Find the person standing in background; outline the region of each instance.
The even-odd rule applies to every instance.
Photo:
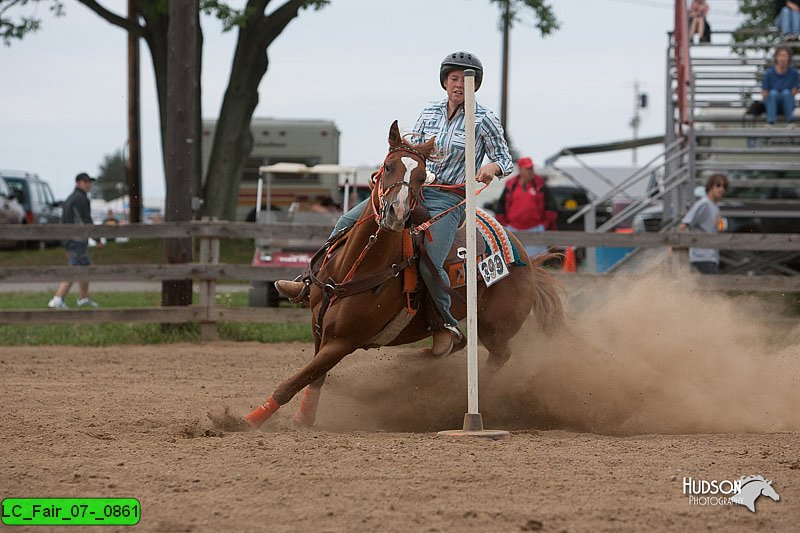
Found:
[[[97,180],[82,172],[75,177],[75,189],[62,206],[62,224],[92,224],[90,201],[88,196],[92,183]],[[88,239],[74,240],[69,239],[64,242],[69,266],[89,266],[91,262],[88,256]],[[64,298],[72,286],[72,281],[65,281],[60,283],[53,298],[48,303],[48,308],[61,309],[67,309],[68,305],[64,302]],[[81,281],[79,285],[80,295],[77,303],[79,307],[95,307],[99,305],[89,298],[89,281]],[[98,239],[97,247],[102,249],[103,243]]]
[[[557,214],[553,205],[553,199],[546,187],[545,180],[534,172],[534,165],[531,157],[523,157],[518,160],[519,173],[507,181],[497,205],[496,217],[499,222],[515,233],[530,232],[536,233],[555,229],[555,222]],[[530,258],[534,257],[547,251],[547,247],[540,245],[525,245],[526,250]]]
[[[721,223],[720,209],[717,205],[727,190],[729,185],[727,177],[722,174],[714,174],[708,178],[705,188],[707,195],[695,202],[683,218],[678,230],[714,234],[718,233]],[[719,257],[719,251],[715,248],[689,248],[689,255],[690,263],[694,269],[703,274],[714,274],[718,273]]]

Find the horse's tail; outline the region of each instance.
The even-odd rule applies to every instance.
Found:
[[[547,253],[539,255],[530,261],[534,285],[534,295],[532,311],[541,330],[548,335],[553,334],[566,326],[565,312],[559,290],[560,286],[556,280],[543,266],[546,261],[561,257],[560,253]]]

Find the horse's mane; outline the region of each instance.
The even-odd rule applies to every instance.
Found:
[[[769,483],[769,481],[765,479],[762,475],[750,475],[752,476],[747,476],[740,479],[741,485],[743,486],[753,481],[760,481]]]
[[[437,150],[435,142],[436,138],[435,136],[419,144],[412,143],[409,139],[415,137],[424,138],[423,134],[417,132],[413,132],[405,135],[401,138],[401,145],[419,153],[427,160],[436,160],[440,158],[440,155]]]

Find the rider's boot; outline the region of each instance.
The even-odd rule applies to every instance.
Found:
[[[455,347],[461,344],[463,340],[463,336],[456,325],[444,325],[443,329],[438,330],[433,333],[433,344],[431,350],[431,354],[435,357],[443,357],[451,353]]]
[[[273,284],[281,296],[285,297],[291,300],[296,300],[299,298],[302,291],[305,286],[304,282],[300,281],[282,280],[278,280]]]

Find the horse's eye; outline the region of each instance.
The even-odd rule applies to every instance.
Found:
[[[388,173],[391,173],[393,170],[393,165],[389,163],[386,163],[384,166],[384,171]]]

